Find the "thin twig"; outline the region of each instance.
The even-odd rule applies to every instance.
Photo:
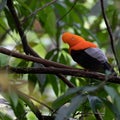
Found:
[[[30,99],[35,100],[33,101],[37,102],[42,105],[49,109],[52,113],[53,111],[53,109],[48,106],[44,103],[38,100],[33,97],[26,94],[16,89],[15,89],[17,93],[21,94],[27,98]]]
[[[53,0],[47,3],[43,6],[42,7],[37,9],[28,16],[22,21],[24,23],[30,18],[34,16],[40,11],[49,6],[58,0]]]
[[[76,4],[77,4],[78,0],[75,0],[74,4],[72,6],[63,16],[58,19],[56,23],[57,25],[58,26],[59,26],[59,22],[68,14],[70,13]]]
[[[74,88],[76,86],[74,84],[69,81],[65,78],[64,73],[63,75],[59,73],[59,74],[56,75],[61,79],[62,79],[63,82],[70,88]],[[51,69],[51,68],[50,67],[50,69]]]
[[[120,74],[120,68],[119,64],[115,50],[114,45],[114,41],[112,33],[112,30],[108,22],[105,12],[104,8],[104,4],[103,0],[100,0],[102,13],[104,19],[107,29],[107,30],[109,34],[111,45],[112,50],[117,64],[119,72]]]

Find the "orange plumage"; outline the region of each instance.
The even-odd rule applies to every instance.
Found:
[[[70,48],[70,50],[81,50],[92,47],[95,48],[98,46],[90,42],[85,40],[85,39],[80,36],[67,32],[66,32],[62,34],[62,38],[64,42],[69,44]]]

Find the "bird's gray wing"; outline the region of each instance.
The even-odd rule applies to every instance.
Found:
[[[103,63],[107,62],[107,58],[103,52],[98,48],[89,48],[84,50],[86,51],[85,52],[89,55],[96,59],[102,63]]]

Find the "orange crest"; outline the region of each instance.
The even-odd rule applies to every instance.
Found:
[[[70,50],[82,50],[92,47],[96,48],[97,46],[91,42],[87,41],[83,38],[80,36],[67,32],[66,32],[62,34],[62,39],[64,42],[65,43],[69,44]]]

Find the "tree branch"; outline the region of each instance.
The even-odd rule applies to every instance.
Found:
[[[72,67],[64,65],[65,64],[62,64],[51,61],[45,59],[32,56],[21,54],[17,52],[6,49],[7,48],[0,47],[0,53],[1,53],[11,56],[22,59],[29,61],[36,62],[36,63],[40,63],[46,66],[51,66],[61,68],[68,68],[68,69],[72,68]]]
[[[29,61],[40,63],[42,63],[42,64],[51,66],[55,67],[62,68],[63,71],[60,70],[56,71],[57,68],[51,68],[53,67],[48,68],[47,67],[47,71],[46,70],[46,69],[46,68],[40,68],[39,67],[39,73],[42,73],[43,71],[44,69],[46,72],[47,73],[51,74],[50,73],[52,72],[54,74],[59,74],[57,73],[61,74],[59,73],[63,74],[61,73],[68,75],[66,74],[71,75],[73,75],[79,77],[87,77],[101,80],[105,80],[105,75],[101,74],[100,75],[98,74],[93,73],[95,72],[82,71],[79,69],[75,69],[74,67],[74,69],[71,67],[58,63],[43,59],[31,56],[25,55],[12,51],[9,50],[5,48],[1,47],[0,48],[0,53],[1,53],[11,56],[23,59]],[[109,82],[117,83],[120,84],[120,78],[118,77],[113,77],[109,79]],[[31,69],[27,69],[27,73],[30,72]],[[71,72],[66,70],[70,69],[72,70]],[[37,72],[38,70],[36,70],[36,72],[37,74],[38,72]],[[69,73],[69,74],[67,73],[68,71]],[[33,72],[35,71],[34,69]],[[25,72],[24,70],[23,73]],[[64,67],[64,71],[63,69]],[[74,72],[76,73],[73,73]],[[72,88],[72,85],[71,86]]]
[[[103,81],[107,80],[108,82],[117,83],[115,84],[120,84],[120,77],[110,75],[108,76],[104,74],[96,72],[91,72],[79,69],[71,68],[72,69],[64,68],[65,69],[61,68],[48,67],[34,68],[16,68],[8,66],[7,67],[1,68],[1,70],[5,70],[5,69],[9,71],[7,72],[22,74],[27,74],[29,73],[36,74],[40,73],[38,74],[58,74],[69,75],[77,77],[91,78],[96,79],[102,81]],[[73,85],[72,87],[74,87]]]
[[[16,29],[17,29],[19,34],[21,38],[22,43],[24,52],[27,54],[28,54],[38,57],[39,55],[35,52],[32,50],[27,41],[27,39],[22,27],[17,15],[16,10],[15,12],[14,6],[12,0],[7,0],[7,5],[9,9],[11,14],[13,17],[16,27]]]
[[[50,67],[46,68],[48,67],[44,68],[35,68],[36,70],[36,72],[35,71],[34,69],[33,72],[34,72],[37,73],[38,73],[38,69],[40,74],[41,73],[42,73],[44,69],[44,73],[47,72],[45,73],[54,74],[58,74],[71,75],[79,77],[85,77],[97,79],[102,80],[104,81],[106,78],[106,76],[104,74],[92,72],[85,71],[75,68],[70,67],[62,64],[51,61],[44,59],[42,59],[40,58],[27,55],[25,55],[12,51],[2,47],[0,47],[0,53],[1,53],[11,56],[18,58],[24,59],[25,60],[34,62],[44,64],[42,65],[48,66],[52,66],[49,68]],[[110,75],[109,82],[117,83],[120,84],[120,78],[118,77],[111,77]],[[29,69],[28,70],[27,68],[27,73],[31,72],[33,70]],[[26,69],[23,70],[23,69],[22,68],[23,72],[24,73]],[[53,67],[57,67],[58,68],[53,68]],[[63,69],[58,69],[61,68]],[[17,72],[17,69],[16,70]]]
[[[18,58],[24,59],[25,60],[34,62],[42,64],[45,66],[51,66],[63,68],[69,68],[67,69],[73,68],[59,63],[54,62],[44,59],[40,58],[27,55],[25,55],[12,51],[2,47],[0,47],[0,53],[1,53],[11,56]],[[61,78],[62,81],[68,85],[68,87],[72,87],[75,86],[62,75],[61,74],[57,74],[58,77]]]
[[[75,86],[72,82],[68,81],[65,77],[63,73],[63,75],[59,73],[59,74],[56,75],[61,79],[62,79],[63,82],[70,88],[74,88]],[[51,69],[51,68],[50,67],[50,69]]]
[[[114,41],[112,33],[112,30],[107,20],[107,19],[104,8],[104,4],[103,0],[100,0],[102,13],[104,19],[107,29],[107,30],[109,34],[111,45],[112,50],[117,64],[119,72],[120,74],[120,68],[119,64],[115,50],[114,45]]]

